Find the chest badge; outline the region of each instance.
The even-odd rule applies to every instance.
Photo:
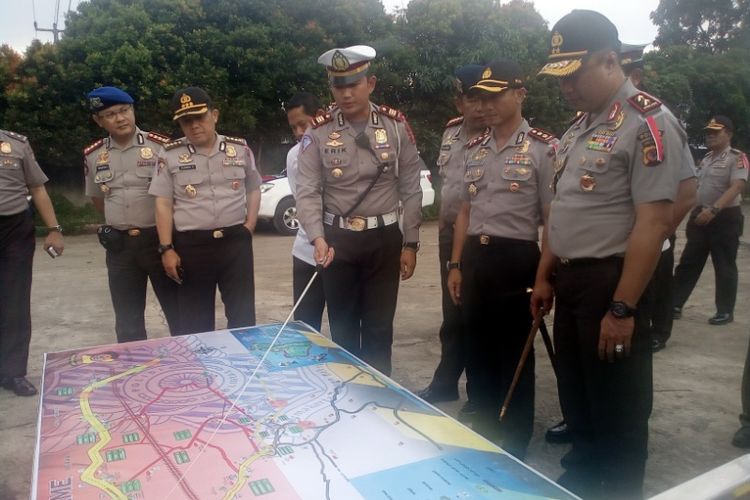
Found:
[[[520,188],[520,187],[519,183],[515,182],[512,182],[510,185],[509,190],[512,192],[518,192]]]
[[[237,152],[235,147],[231,145],[227,145],[226,148],[225,153],[227,158],[234,158],[237,156]]]
[[[375,134],[375,142],[378,144],[386,144],[388,140],[387,131],[384,129],[376,129]]]
[[[140,157],[147,160],[153,158],[154,154],[153,155],[153,150],[149,147],[144,147],[140,149]]]
[[[197,195],[197,190],[192,184],[188,184],[185,188],[185,192],[187,196],[191,198],[195,198]]]
[[[109,153],[107,152],[103,152],[98,155],[96,162],[97,165],[101,165],[109,163]]]
[[[486,148],[481,148],[480,150],[475,153],[472,157],[473,160],[482,160],[486,157],[488,153]]]
[[[590,192],[594,190],[596,186],[596,181],[594,177],[588,174],[584,174],[580,179],[580,186],[582,190],[586,192]]]
[[[189,163],[192,161],[191,154],[189,153],[183,153],[178,156],[178,159],[179,163]]]
[[[109,193],[110,191],[110,187],[106,184],[101,184],[100,187],[101,192],[105,194]]]
[[[4,154],[8,154],[12,152],[12,148],[10,144],[11,143],[4,142],[0,144],[0,152]]]
[[[621,110],[617,115],[612,123],[611,123],[610,128],[613,132],[619,129],[624,121],[626,115],[624,110]]]
[[[329,141],[326,144],[327,146],[332,147],[338,147],[343,146],[344,143],[338,140],[339,139],[341,138],[341,134],[337,132],[333,131],[335,132],[331,132],[328,136]]]
[[[233,190],[238,190],[240,186],[240,182],[236,180],[233,180],[231,186]]]
[[[331,171],[331,175],[335,178],[340,178],[343,174],[343,170],[340,168],[335,168]]]
[[[529,151],[530,145],[530,141],[527,139],[525,139],[518,148],[517,151],[519,153],[526,153]]]

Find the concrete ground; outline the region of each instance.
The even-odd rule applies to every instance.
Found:
[[[714,288],[713,272],[709,265],[684,310],[683,319],[676,322],[668,348],[654,356],[654,407],[650,429],[650,458],[647,465],[646,494],[653,495],[744,454],[730,445],[730,440],[739,423],[741,375],[748,342],[750,283],[750,252],[744,243],[739,252],[740,285],[734,324],[721,327],[709,326],[706,321],[714,312],[713,298]],[[64,256],[53,261],[41,250],[36,253],[32,299],[33,335],[28,377],[36,384],[40,382],[43,353],[115,342],[112,313],[103,252],[94,235],[67,236]],[[437,223],[425,223],[415,277],[402,284],[395,324],[394,379],[415,392],[428,384],[439,357],[438,330],[441,322],[439,273],[437,251]],[[29,498],[39,397],[22,398],[0,389],[0,499]],[[258,323],[283,322],[292,306],[290,251],[293,238],[281,237],[266,229],[259,232],[254,241]],[[543,439],[545,429],[560,419],[555,380],[541,340],[537,338],[537,412],[534,437],[528,455],[528,464],[554,479],[560,474],[559,459],[568,446],[547,444]],[[169,335],[157,303],[151,293],[147,313],[147,325],[151,338]],[[463,401],[439,404],[446,413],[455,416]],[[223,310],[219,304],[217,328],[223,328]],[[679,232],[677,256],[684,242],[684,233]]]

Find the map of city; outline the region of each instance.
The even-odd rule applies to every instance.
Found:
[[[278,324],[46,354],[32,491],[36,499],[285,499],[374,499],[575,498],[559,487],[463,426],[301,323],[291,323],[271,345],[280,328]]]

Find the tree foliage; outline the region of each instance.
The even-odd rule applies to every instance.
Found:
[[[733,47],[746,47],[750,40],[748,36],[750,15],[750,0],[660,0],[658,7],[650,16],[659,29],[655,45],[662,48],[678,45],[687,45],[711,52],[723,52]]]

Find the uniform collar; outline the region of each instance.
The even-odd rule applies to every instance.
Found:
[[[382,128],[384,127],[381,115],[378,110],[378,106],[371,102],[369,104],[370,109],[367,121],[366,128]],[[351,129],[353,134],[354,131],[349,121],[345,117],[341,109],[337,107],[333,115],[333,121],[336,125],[338,131],[342,131],[347,129]]]
[[[495,152],[499,152],[507,148],[520,146],[526,138],[527,131],[531,128],[524,117],[521,122],[510,137],[506,143],[501,146],[495,143],[494,130],[491,129],[492,138],[490,142],[492,148]]]
[[[725,157],[729,154],[728,153],[732,148],[731,144],[730,144],[725,148],[720,151],[716,152],[715,152],[711,150],[707,155],[707,157],[714,158],[720,158]]]
[[[145,134],[136,126],[135,132],[128,143],[125,147],[120,147],[112,137],[108,136],[105,140],[105,145],[107,150],[114,149],[126,150],[132,147],[141,146],[145,145],[146,134]]]
[[[215,132],[216,140],[213,146],[210,151],[206,154],[198,152],[197,147],[186,138],[188,137],[184,137],[184,141],[185,145],[191,154],[201,154],[207,157],[211,157],[221,151],[225,148],[225,137]]]
[[[595,114],[589,113],[588,115],[594,117],[589,126],[585,127],[585,118],[582,122],[582,126],[588,130],[610,121],[610,113],[612,113],[615,108],[622,110],[627,103],[627,99],[639,92],[635,86],[632,83],[628,77],[623,83],[615,94],[599,113]]]

